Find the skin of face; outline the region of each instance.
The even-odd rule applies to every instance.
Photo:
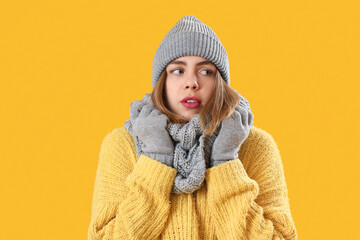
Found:
[[[200,111],[210,99],[215,89],[215,79],[216,67],[213,63],[202,57],[198,56],[182,56],[169,63],[166,68],[167,76],[164,86],[167,104],[171,112],[183,117],[189,122],[195,114],[200,112]],[[196,96],[200,101],[200,105],[196,108],[186,108],[181,102],[184,98],[189,96]]]

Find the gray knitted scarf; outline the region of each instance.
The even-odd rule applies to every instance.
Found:
[[[205,178],[205,170],[209,167],[211,150],[212,145],[219,131],[219,126],[217,129],[212,135],[205,135],[200,127],[199,114],[196,114],[190,121],[184,124],[174,124],[169,121],[167,127],[168,132],[172,139],[174,144],[174,152],[173,167],[178,171],[173,184],[172,192],[176,194],[187,193],[191,193],[201,188]],[[143,153],[142,150],[143,143],[134,133],[132,129],[131,119],[124,123],[124,125],[128,131],[134,138],[138,157]],[[141,101],[143,101],[153,106],[151,99],[151,96],[148,92]],[[141,111],[141,108],[136,110]]]

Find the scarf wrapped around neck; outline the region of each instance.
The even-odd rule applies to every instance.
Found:
[[[212,146],[220,129],[220,123],[212,135],[205,135],[200,125],[200,114],[195,114],[191,120],[184,124],[180,124],[168,122],[167,129],[169,134],[173,141],[174,147],[174,152],[173,167],[178,171],[174,181],[173,187],[171,192],[176,194],[191,193],[201,188],[204,183],[206,169],[210,167],[210,155]],[[139,158],[143,153],[142,148],[144,144],[134,133],[132,129],[132,123],[135,119],[129,119],[124,124],[130,135],[134,138],[137,154]],[[155,108],[151,100],[151,96],[148,92],[141,101],[154,108]],[[250,109],[248,101],[238,93],[241,98],[240,104]],[[131,109],[134,106],[140,109],[132,109],[140,112],[145,105],[143,104],[131,104]]]

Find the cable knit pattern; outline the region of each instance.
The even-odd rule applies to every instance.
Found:
[[[218,130],[211,136],[205,136],[200,126],[199,114],[196,114],[188,124],[169,124],[168,129],[169,133],[175,142],[174,159],[174,167],[178,172],[175,178],[174,183],[173,192],[177,194],[186,193],[191,193],[199,189],[204,182],[206,169],[210,163],[211,148],[216,137]]]
[[[153,239],[185,240],[192,239],[201,239],[212,240],[219,239],[230,240],[234,239],[261,240],[297,240],[297,234],[294,222],[291,214],[287,187],[281,157],[276,142],[270,134],[263,130],[254,126],[251,128],[249,136],[241,146],[238,158],[212,168],[208,168],[205,173],[205,184],[198,190],[190,194],[175,194],[171,192],[177,170],[161,163],[145,155],[137,156],[134,140],[124,126],[113,130],[106,135],[101,146],[94,187],[91,217],[88,229],[88,240]]]

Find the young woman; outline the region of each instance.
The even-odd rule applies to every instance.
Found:
[[[102,143],[94,188],[91,219],[88,231],[88,239],[224,239],[268,239],[297,239],[297,234],[290,210],[287,187],[280,154],[273,136],[254,125],[249,102],[230,86],[228,57],[224,48],[212,29],[190,14],[180,19],[164,38],[157,50],[153,59],[152,93],[144,96],[142,100],[131,102],[130,118],[122,127],[116,128],[107,134]]]

